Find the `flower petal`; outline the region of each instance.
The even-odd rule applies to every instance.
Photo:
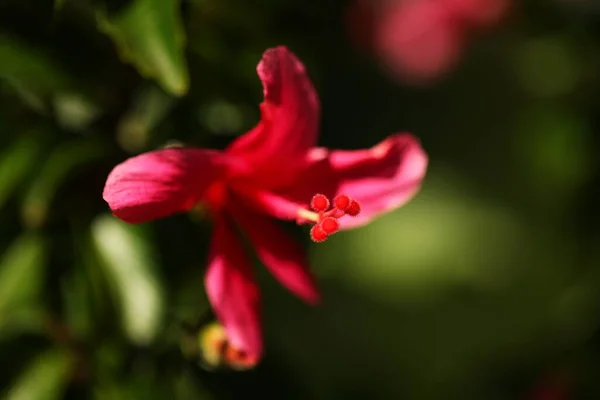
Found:
[[[108,176],[103,193],[103,198],[109,205],[114,215],[123,220],[130,223],[140,223],[168,216],[175,213],[189,210],[201,197],[206,188],[211,184],[224,169],[224,154],[209,150],[178,148],[169,148],[146,153],[129,159],[115,167]]]
[[[225,328],[228,339],[232,346],[258,359],[262,353],[262,340],[259,301],[259,290],[253,278],[251,267],[239,237],[229,221],[221,217],[216,223],[213,235],[209,257],[209,264],[205,277],[205,284],[208,297],[217,317]]]
[[[243,230],[247,234],[255,249],[259,258],[277,280],[288,290],[310,304],[317,304],[320,300],[320,295],[313,277],[308,268],[308,264],[305,253],[298,243],[270,219],[245,209],[231,209],[232,214]]]
[[[266,50],[256,70],[263,84],[264,94],[264,101],[261,105],[261,121],[256,127],[237,139],[228,147],[227,152],[243,156],[252,168],[254,175],[258,174],[272,186],[280,183],[282,179],[289,179],[288,175],[293,175],[302,165],[305,153],[316,143],[320,113],[320,106],[317,94],[305,70],[304,66],[293,53],[283,46]]]
[[[306,205],[315,193],[322,193],[332,198],[338,194],[346,194],[359,201],[362,208],[360,215],[356,217],[345,217],[340,219],[341,229],[347,229],[365,224],[378,215],[392,210],[401,206],[410,200],[418,191],[426,172],[428,159],[417,138],[410,134],[394,134],[370,149],[350,151],[315,148],[309,155],[311,165],[297,182],[284,193],[280,193],[293,201],[303,201]]]
[[[277,219],[290,220],[298,220],[299,216],[299,211],[305,209],[304,204],[293,201],[267,190],[260,189],[242,184],[236,182],[230,186],[238,196],[237,202],[261,214],[265,214]]]

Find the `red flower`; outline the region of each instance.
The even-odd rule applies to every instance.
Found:
[[[199,201],[208,207],[215,222],[205,281],[208,297],[233,346],[258,359],[262,351],[261,325],[259,314],[259,292],[252,275],[251,266],[236,229],[238,225],[253,245],[259,258],[283,286],[310,304],[319,302],[319,293],[307,266],[307,262],[302,248],[273,222],[273,218],[298,221],[318,221],[320,215],[306,208],[316,192],[332,198],[339,193],[348,193],[360,200],[348,214],[361,214],[341,220],[339,226],[329,220],[324,228],[333,231],[363,224],[379,214],[398,207],[410,199],[417,191],[426,171],[427,157],[416,138],[409,134],[396,134],[370,149],[354,151],[332,150],[314,147],[317,139],[320,109],[317,94],[301,62],[285,46],[266,50],[257,69],[264,88],[264,101],[260,106],[262,118],[258,125],[236,140],[223,152],[204,149],[180,148],[163,149],[136,156],[115,167],[108,177],[103,194],[114,215],[128,223],[139,223],[190,210]]]

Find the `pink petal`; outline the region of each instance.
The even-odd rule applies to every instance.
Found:
[[[205,277],[205,284],[208,297],[217,317],[225,328],[229,340],[232,346],[258,359],[262,353],[262,340],[259,301],[259,290],[253,278],[251,268],[240,239],[228,220],[221,218],[216,223],[213,235],[209,257],[209,264]]]
[[[296,202],[281,196],[271,191],[257,188],[248,185],[244,185],[237,182],[231,185],[232,191],[236,193],[238,197],[237,201],[252,210],[261,214],[265,214],[277,219],[290,220],[296,220],[299,218],[298,211],[305,208],[305,204]]]
[[[365,224],[378,215],[396,209],[410,200],[418,191],[426,172],[428,159],[417,138],[410,134],[394,134],[370,149],[350,151],[315,148],[309,155],[311,165],[301,179],[284,194],[289,198],[307,204],[315,193],[322,193],[332,198],[338,194],[346,194],[358,200],[363,208],[360,215],[354,218],[344,217],[340,219],[342,230]]]
[[[280,283],[291,292],[310,304],[317,304],[320,300],[320,295],[312,275],[308,269],[308,264],[305,253],[298,243],[270,219],[247,210],[231,209],[232,214],[243,230],[247,234],[255,249],[260,260]]]
[[[257,126],[236,140],[228,147],[227,152],[243,156],[251,167],[254,177],[259,176],[271,187],[279,185],[282,181],[288,182],[302,165],[304,154],[316,143],[320,113],[320,106],[317,94],[302,64],[292,52],[285,47],[281,46],[269,49],[265,52],[257,68],[258,74],[262,82],[264,91],[264,101],[261,105],[261,121]]]
[[[180,148],[170,148],[147,153],[131,158],[116,166],[108,176],[103,193],[103,198],[109,205],[114,215],[123,220],[130,223],[139,223],[157,219],[176,213],[187,211],[200,199],[205,190],[218,176],[224,169],[224,154],[208,150]]]

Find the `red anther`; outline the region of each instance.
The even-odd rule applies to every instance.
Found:
[[[338,231],[340,226],[339,222],[336,218],[332,217],[325,217],[320,223],[320,225],[323,231],[324,231],[328,234],[332,234]]]
[[[334,202],[334,204],[337,209],[345,211],[350,205],[352,201],[352,200],[349,196],[345,195],[342,194],[335,197]]]
[[[228,366],[234,369],[242,370],[252,368],[257,364],[257,360],[247,354],[243,351],[235,348],[228,343],[227,343],[226,347],[222,350],[221,354],[224,362]]]
[[[320,224],[317,224],[311,228],[310,233],[311,238],[313,241],[318,243],[326,240],[328,236],[328,233],[322,228]]]
[[[241,357],[242,355],[242,351],[235,348],[228,343],[228,344],[223,350],[222,354],[225,360],[230,364],[237,362]]]
[[[347,214],[353,217],[357,216],[360,212],[361,211],[361,207],[359,202],[355,200],[352,200],[348,208],[345,210],[346,214]]]
[[[313,210],[317,212],[322,212],[328,209],[330,205],[330,201],[329,200],[325,195],[321,194],[315,194],[312,199],[310,205]]]

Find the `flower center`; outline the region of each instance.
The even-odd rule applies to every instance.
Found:
[[[217,181],[210,185],[206,192],[204,196],[204,201],[212,212],[216,213],[220,212],[225,205],[227,200],[228,194],[227,186],[225,182],[221,181]]]
[[[234,182],[217,182],[210,186],[204,197],[205,201],[213,213],[219,212],[224,208],[229,196],[235,196],[257,211],[284,220],[295,221],[298,225],[307,224],[315,225],[310,230],[311,239],[317,242],[322,242],[340,229],[339,219],[346,215],[354,217],[360,213],[361,207],[359,202],[344,194],[336,196],[333,203],[333,207],[330,208],[331,203],[325,195],[319,194],[314,195],[310,203],[311,210],[298,203],[266,190],[259,189],[252,185],[238,181]]]

